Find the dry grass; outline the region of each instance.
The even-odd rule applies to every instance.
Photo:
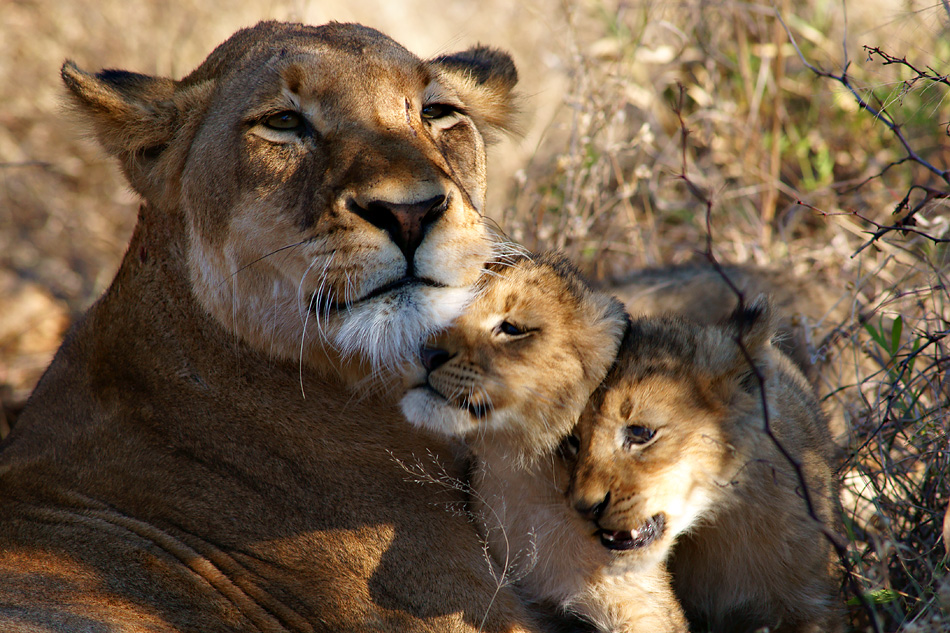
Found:
[[[769,3],[584,1],[579,3],[446,0],[433,15],[431,4],[417,0],[352,3],[144,2],[13,0],[4,5],[0,78],[0,299],[7,308],[0,313],[0,395],[6,404],[23,399],[48,361],[65,324],[87,306],[109,283],[132,227],[135,203],[110,162],[59,111],[58,66],[67,55],[85,67],[111,66],[181,76],[237,27],[265,18],[357,20],[381,28],[421,55],[432,55],[483,41],[512,50],[521,69],[529,119],[523,141],[509,141],[493,156],[491,210],[501,227],[531,248],[563,248],[594,276],[607,277],[647,265],[694,259],[711,231],[713,251],[721,261],[779,266],[834,292],[835,309],[810,315],[807,325],[828,406],[842,412],[847,433],[841,471],[849,541],[847,562],[870,609],[846,588],[854,630],[944,631],[950,629],[950,594],[942,532],[950,485],[948,414],[950,222],[943,197],[913,189],[916,224],[873,234],[906,218],[908,207],[892,213],[913,185],[948,194],[950,86],[861,49],[870,45],[940,76],[950,71],[949,16],[944,6],[869,0],[856,6],[779,0],[794,46]],[[856,96],[891,116],[919,160],[911,160],[892,128],[859,107]],[[809,63],[839,74],[846,56],[854,94],[833,78],[818,77],[798,55]]]

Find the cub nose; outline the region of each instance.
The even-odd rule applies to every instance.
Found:
[[[447,209],[446,196],[438,195],[422,201],[406,204],[377,199],[366,202],[364,206],[351,199],[347,203],[348,209],[364,220],[388,233],[391,239],[402,251],[409,266],[408,274],[412,274],[414,254],[424,237],[429,226],[437,221]]]
[[[588,499],[580,499],[575,502],[574,507],[579,514],[586,519],[592,521],[597,521],[603,514],[609,504],[610,496],[609,490],[602,499],[592,502]]]
[[[421,351],[421,357],[422,363],[426,370],[430,372],[441,366],[451,358],[451,356],[448,351],[436,348],[423,347]]]

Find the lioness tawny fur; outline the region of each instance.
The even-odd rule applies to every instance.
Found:
[[[93,630],[181,633],[394,631],[511,633],[538,630],[510,588],[497,588],[472,524],[443,510],[436,501],[463,501],[459,493],[434,494],[407,481],[396,459],[432,454],[456,477],[463,473],[443,439],[407,428],[392,396],[354,392],[353,383],[393,365],[461,311],[495,246],[484,220],[486,137],[511,125],[516,70],[508,54],[483,46],[423,61],[377,30],[354,24],[307,25],[264,21],[234,34],[187,77],[175,79],[116,70],[88,73],[69,61],[61,69],[78,117],[88,121],[142,200],[137,226],[116,278],[104,296],[73,327],[0,451],[0,630],[9,633]]]

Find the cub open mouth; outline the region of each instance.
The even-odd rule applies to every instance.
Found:
[[[596,532],[600,539],[603,546],[609,549],[617,551],[625,551],[644,548],[652,543],[663,535],[665,528],[665,514],[658,513],[633,530],[627,531],[612,531],[601,529]]]

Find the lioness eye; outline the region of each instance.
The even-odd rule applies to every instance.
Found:
[[[642,445],[648,443],[654,438],[656,431],[650,428],[638,425],[630,425],[625,428],[623,441],[625,447],[629,447],[633,445]]]
[[[516,336],[525,333],[525,330],[523,330],[517,326],[507,321],[504,321],[498,326],[498,330],[503,333],[509,336]]]
[[[421,113],[423,118],[429,120],[441,119],[457,112],[457,108],[447,104],[434,103],[423,106]]]
[[[301,115],[296,112],[287,110],[271,115],[264,120],[264,125],[272,129],[285,131],[297,129],[303,127],[303,119]]]

